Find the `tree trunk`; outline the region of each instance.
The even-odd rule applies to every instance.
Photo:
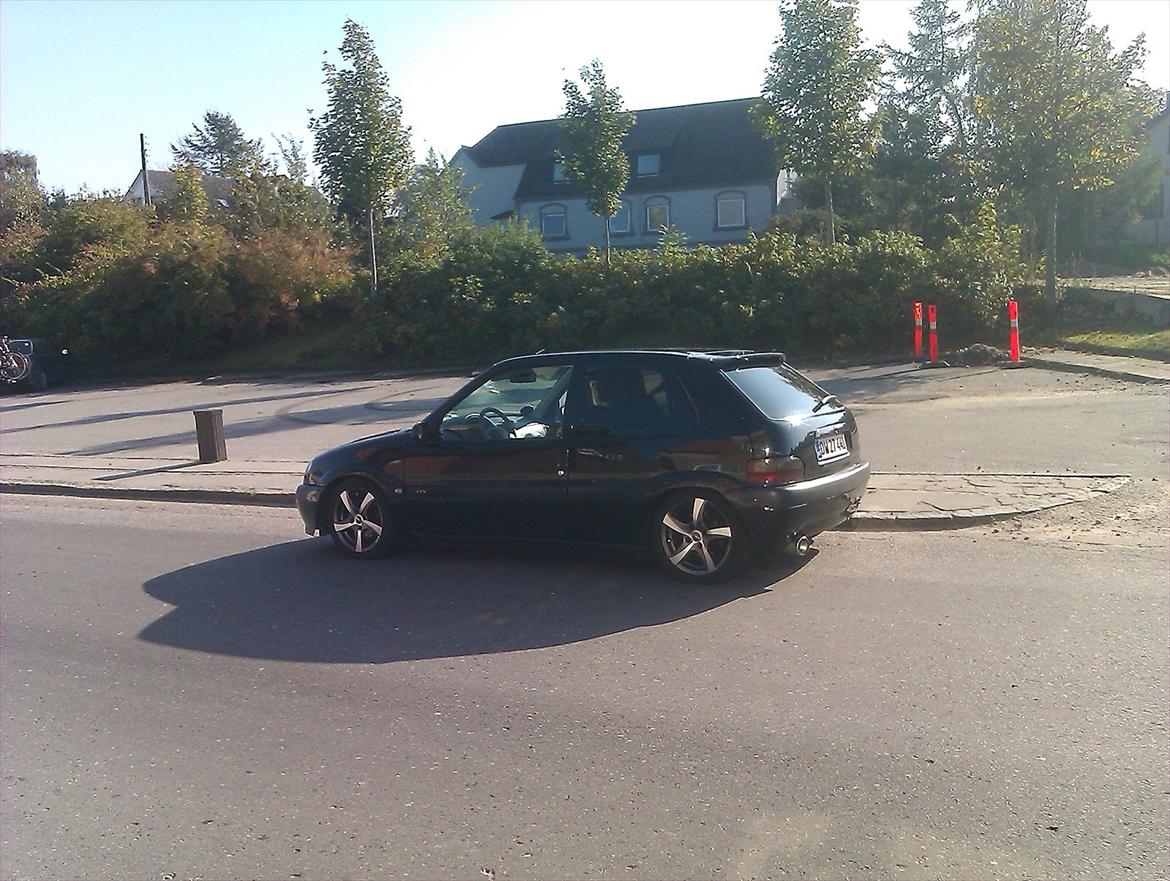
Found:
[[[611,257],[610,224],[611,219],[610,215],[606,215],[604,219],[605,233],[605,250],[607,267],[609,266]]]
[[[827,177],[824,183],[825,205],[826,213],[825,236],[825,243],[830,245],[835,244],[835,222],[833,206],[831,180]]]
[[[368,213],[369,247],[370,255],[371,279],[371,297],[376,296],[378,283],[378,275],[375,242],[374,223],[374,208],[371,204]]]
[[[1051,305],[1055,305],[1057,296],[1056,281],[1057,235],[1058,200],[1057,192],[1054,188],[1049,204],[1049,215],[1047,219],[1047,237],[1045,253],[1045,294],[1047,302]]]

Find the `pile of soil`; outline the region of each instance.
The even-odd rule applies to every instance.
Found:
[[[1009,354],[989,345],[978,343],[958,350],[945,353],[942,359],[952,366],[987,366],[1011,360]]]

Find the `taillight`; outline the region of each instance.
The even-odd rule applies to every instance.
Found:
[[[804,463],[797,457],[767,457],[769,458],[753,459],[747,462],[746,476],[748,485],[758,487],[772,487],[796,483],[805,480]]]

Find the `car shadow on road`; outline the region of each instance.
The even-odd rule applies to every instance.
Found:
[[[258,549],[197,564],[152,579],[143,586],[147,594],[175,607],[137,634],[144,641],[210,653],[288,661],[336,663],[380,663],[514,651],[562,645],[638,628],[669,623],[759,595],[800,568],[798,562],[774,562],[724,584],[700,587],[677,582],[645,561],[499,550],[443,551],[416,548],[379,561],[357,561],[340,557],[321,539],[306,539]]]

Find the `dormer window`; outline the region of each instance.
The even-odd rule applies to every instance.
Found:
[[[558,160],[554,160],[552,175],[553,182],[565,182],[567,178],[564,166],[562,160],[556,159]]]
[[[660,154],[656,153],[638,154],[636,162],[636,175],[639,177],[659,175],[660,171]]]

